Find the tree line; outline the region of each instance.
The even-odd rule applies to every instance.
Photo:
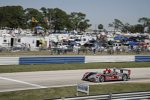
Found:
[[[41,26],[45,29],[49,29],[54,30],[54,32],[63,30],[67,30],[69,31],[73,30],[84,31],[90,27],[91,26],[90,21],[90,20],[86,18],[86,14],[85,14],[81,12],[72,12],[69,14],[68,14],[64,11],[62,9],[56,8],[46,8],[44,7],[40,8],[40,10],[33,8],[27,8],[25,9],[21,6],[2,6],[4,7],[0,7],[0,28],[6,28],[4,27],[13,28],[32,29],[37,26]],[[110,23],[109,26],[114,28],[114,32],[116,30],[120,30],[124,32],[128,32],[126,31],[133,32],[144,32],[145,27],[147,27],[147,31],[150,32],[150,30],[148,29],[150,26],[150,18],[142,17],[144,18],[139,18],[138,22],[140,23],[135,25],[131,25],[128,23],[124,23],[122,22],[118,19],[114,19],[114,22]],[[99,24],[97,28],[101,30],[104,29],[104,28],[102,24]]]
[[[0,26],[1,28],[6,27],[13,28],[17,28],[19,27],[24,29],[31,28],[32,28],[39,25],[43,27],[45,29],[52,29],[55,31],[60,31],[65,29],[70,30],[75,30],[84,31],[92,25],[90,24],[89,23],[89,19],[86,19],[86,14],[85,14],[81,12],[73,12],[69,14],[68,14],[64,11],[58,8],[47,8],[43,7],[39,10],[34,8],[29,8],[23,9],[23,7],[21,6],[3,6],[5,7],[0,7]]]
[[[123,32],[130,32],[134,33],[139,32],[141,33],[146,32],[150,32],[150,28],[149,30],[150,26],[150,18],[143,17],[138,19],[139,24],[133,25],[128,24],[130,23],[124,23],[118,19],[114,19],[114,22],[110,23],[109,26],[109,27],[113,27],[115,32],[115,30],[121,30]]]

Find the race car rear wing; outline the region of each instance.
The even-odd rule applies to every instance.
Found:
[[[113,70],[120,70],[120,74],[121,73],[127,72],[129,76],[131,74],[131,70],[122,68],[113,68]]]

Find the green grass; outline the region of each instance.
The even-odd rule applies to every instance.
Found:
[[[28,90],[18,91],[12,92],[0,93],[0,100],[39,100],[50,99],[66,97],[75,97],[76,95],[76,87],[74,86],[70,87],[68,87],[54,88],[42,89]],[[115,84],[108,84],[92,85],[90,87],[90,95],[105,94],[114,93],[129,92],[146,91],[150,91],[150,84],[148,83],[119,83]],[[83,96],[86,94],[79,93],[79,96]]]
[[[24,72],[39,71],[45,71],[60,70],[69,70],[84,69],[96,69],[107,68],[105,67],[110,68],[114,68],[112,67],[121,68],[135,68],[150,67],[150,62],[126,62],[124,63],[93,63],[77,64],[52,64],[36,65],[0,65],[0,73],[5,73],[20,72]]]

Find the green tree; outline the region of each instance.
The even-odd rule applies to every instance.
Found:
[[[41,10],[44,16],[45,17],[46,17],[48,13],[48,9],[44,7],[43,7],[39,10]]]
[[[42,25],[45,29],[49,29],[50,28],[49,15],[49,8],[42,7],[40,10],[42,11],[43,17],[43,21],[41,23]]]
[[[125,23],[122,28],[122,32],[129,32],[131,29],[131,25],[129,23]]]
[[[133,33],[137,33],[138,32],[139,33],[143,33],[143,27],[144,29],[143,25],[139,24],[137,24],[132,26],[131,25],[131,30],[129,30]]]
[[[100,25],[99,23],[98,28],[100,31],[103,29],[103,25],[101,24]]]
[[[78,28],[80,32],[83,31],[84,31],[89,27],[92,25],[87,23],[90,21],[88,20],[89,19],[85,20],[79,23]]]
[[[143,26],[143,30],[144,32],[144,28],[147,27],[149,28],[149,30],[146,31],[150,32],[150,22],[150,18],[144,17],[141,18],[139,18],[138,22],[142,24]]]
[[[141,19],[140,17],[138,21],[140,24],[141,22],[144,27],[149,25],[150,23],[150,18],[142,17]]]
[[[0,26],[3,27],[18,28],[19,27],[24,28],[25,26],[24,10],[23,9],[21,6],[3,6],[5,7],[0,7]]]
[[[43,20],[43,14],[36,9],[32,8],[29,8],[25,9],[25,14],[26,18],[25,16],[27,23],[28,21],[28,27],[31,27],[32,28],[36,26],[41,24]],[[32,19],[33,17],[36,21],[37,19],[37,22],[33,22]]]
[[[89,21],[90,20],[86,19],[86,14],[84,14],[80,12],[79,13],[77,12],[73,12],[69,15],[70,27],[73,27],[71,28],[77,30],[81,31],[86,29],[92,25],[88,23]],[[82,27],[82,25],[83,25],[83,26]]]
[[[55,8],[51,10],[51,23],[53,27],[54,31],[54,32],[64,30],[65,27],[66,29],[67,24],[68,16],[66,12],[58,8]]]
[[[109,26],[109,27],[113,27],[114,28],[114,32],[117,30],[122,30],[123,26],[124,26],[122,22],[118,19],[114,19],[114,22],[110,23]]]

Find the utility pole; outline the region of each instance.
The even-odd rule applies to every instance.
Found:
[[[52,33],[51,22],[51,15],[50,13],[49,25],[50,29],[50,33]]]

